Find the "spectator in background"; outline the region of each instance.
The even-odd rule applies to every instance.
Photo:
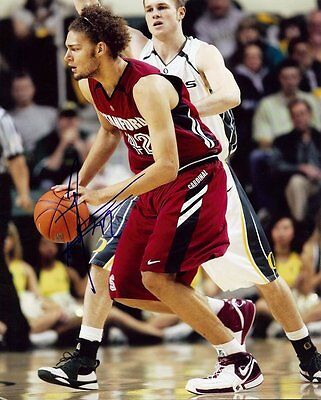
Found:
[[[272,225],[271,234],[273,249],[276,259],[276,266],[280,275],[289,284],[296,302],[305,324],[308,325],[309,331],[320,336],[321,306],[321,302],[316,292],[320,287],[321,278],[320,269],[315,268],[315,255],[320,250],[314,248],[320,246],[320,236],[317,228],[312,238],[304,244],[302,253],[301,248],[297,244],[296,223],[289,217],[282,217],[276,219]],[[272,318],[263,299],[259,299],[256,304],[257,310],[257,314],[255,326],[253,332],[253,336],[258,337],[265,337],[267,328],[270,323]],[[274,325],[268,330],[269,336],[278,335],[281,331],[279,325],[273,322]]]
[[[308,38],[310,43],[312,47],[314,58],[320,62],[321,62],[321,11],[320,9],[318,10],[312,11],[308,17]]]
[[[53,0],[27,0],[25,8],[32,12],[35,17],[35,24],[34,24],[36,36],[40,37],[44,37],[48,35],[54,35],[56,31],[57,25],[57,21],[54,14],[53,5]]]
[[[304,262],[307,267],[305,272],[308,275],[306,281],[308,286],[306,290],[315,291],[320,297],[321,293],[321,212],[320,210],[316,217],[315,229],[313,233],[309,238],[304,244],[303,248],[302,255]]]
[[[254,16],[249,16],[242,19],[239,24],[236,33],[237,48],[232,56],[229,61],[229,66],[234,67],[240,62],[240,56],[242,55],[244,46],[250,43],[257,43],[261,47],[263,54],[263,58],[264,66],[270,70],[282,61],[284,57],[280,51],[275,47],[269,44],[263,36],[262,31],[258,22]]]
[[[236,44],[235,33],[240,21],[244,17],[244,12],[235,7],[231,0],[207,0],[207,11],[195,22],[195,31],[197,38],[216,46],[226,60],[230,58],[236,49]]]
[[[34,102],[35,91],[35,87],[31,77],[26,73],[22,73],[15,76],[12,83],[12,95],[14,102],[14,108],[11,113],[15,124],[22,137],[26,153],[28,163],[32,167],[34,160],[34,150],[38,141],[51,133],[56,127],[57,112],[54,108],[46,106],[40,106]]]
[[[22,40],[26,39],[32,36],[33,29],[34,17],[33,13],[29,11],[24,8],[19,8],[13,13],[12,18],[12,24],[14,33],[17,40],[21,39]]]
[[[278,71],[278,77],[281,88],[280,91],[275,94],[267,96],[261,100],[254,115],[253,122],[253,138],[259,147],[250,154],[250,166],[252,181],[254,198],[257,208],[271,210],[274,205],[272,199],[270,176],[269,171],[269,162],[272,152],[271,150],[273,141],[279,136],[293,129],[293,123],[288,108],[289,102],[297,98],[305,100],[310,104],[312,112],[312,124],[316,129],[321,129],[321,113],[320,106],[316,97],[308,93],[299,90],[301,75],[300,69],[297,63],[291,60],[285,60],[280,65]]]
[[[39,290],[41,295],[50,300],[59,305],[65,316],[56,329],[59,335],[59,342],[66,346],[66,341],[72,338],[74,343],[80,324],[80,318],[83,312],[82,299],[84,295],[87,281],[87,278],[81,278],[77,271],[73,268],[66,265],[58,259],[58,245],[42,237],[39,244],[40,265],[39,280]],[[147,322],[139,320],[121,309],[132,311],[129,308],[120,306],[122,308],[113,307],[107,321],[107,325],[114,325],[121,329],[128,337],[130,343],[134,343],[135,340],[141,343],[148,343],[159,342],[163,336],[160,330]],[[76,295],[77,299],[71,294],[71,290]]]
[[[285,193],[286,199],[292,215],[297,221],[302,222],[306,214],[309,198],[318,191],[321,190],[321,133],[312,127],[312,109],[310,105],[307,101],[300,99],[290,101],[289,108],[294,129],[287,134],[280,136],[275,140],[274,145],[275,150],[272,161],[272,167],[278,178],[280,183],[286,184]]]
[[[270,233],[273,252],[275,256],[276,268],[281,278],[284,279],[292,290],[297,287],[297,283],[300,279],[303,267],[303,261],[295,245],[296,234],[295,225],[292,219],[286,216],[282,216],[275,219],[271,224]],[[267,329],[272,321],[272,316],[264,299],[260,298],[256,303],[257,314],[253,332],[253,337],[265,338],[267,335]]]
[[[80,129],[80,124],[76,109],[62,109],[59,114],[57,130],[56,130],[38,142],[35,149],[35,153],[37,158],[33,172],[33,178],[39,187],[48,191],[51,186],[61,183],[73,173],[79,170],[89,150],[89,146],[86,141],[88,134]]]
[[[302,78],[300,85],[300,89],[307,92],[313,92],[317,97],[321,98],[321,62],[314,59],[312,48],[310,43],[306,40],[302,38],[295,38],[289,43],[288,52],[290,58],[297,62],[301,70]]]
[[[0,51],[6,59],[13,73],[20,71],[27,71],[32,77],[37,88],[37,94],[36,101],[40,104],[47,104],[57,106],[58,97],[57,72],[57,49],[54,40],[54,36],[50,35],[49,32],[39,29],[34,14],[30,11],[24,8],[18,8],[12,15],[11,20],[0,22],[0,37],[4,37],[7,40],[0,40]]]
[[[34,15],[29,11],[23,8],[18,8],[13,13],[11,19],[11,24],[5,25],[4,24],[2,33],[6,38],[6,40],[1,40],[0,47],[3,54],[13,71],[21,70],[30,70],[30,69],[37,58],[36,47],[36,43],[33,31]]]
[[[80,326],[82,314],[82,300],[84,295],[87,279],[81,277],[75,269],[67,266],[58,259],[58,244],[41,237],[39,244],[39,290],[41,295],[59,305],[64,312],[65,317],[63,331],[67,331],[73,328]],[[72,289],[79,301],[71,294]],[[59,333],[63,332],[59,330]]]
[[[267,68],[263,66],[263,54],[262,47],[256,43],[248,43],[243,47],[242,52],[241,61],[234,70],[234,76],[242,94],[242,102],[234,111],[236,121],[238,136],[238,149],[231,161],[232,166],[241,182],[245,184],[249,182],[248,163],[249,155],[254,146],[252,144],[252,121],[254,113],[258,103],[264,94],[264,88],[263,81],[268,72]]]
[[[53,302],[49,300],[40,297],[37,278],[36,274],[33,268],[23,260],[23,256],[22,247],[18,230],[13,223],[10,223],[7,236],[5,242],[5,252],[6,260],[13,278],[14,284],[19,297],[22,311],[29,323],[31,329],[29,333],[34,334],[41,333],[51,328],[58,323],[60,319],[63,319],[63,310]],[[38,337],[31,336],[32,341]],[[34,344],[38,344],[36,339]],[[57,337],[54,334],[54,339]]]
[[[29,175],[23,154],[23,150],[20,137],[16,131],[12,120],[5,110],[0,108],[0,210],[0,296],[1,300],[0,315],[0,320],[2,323],[2,334],[5,329],[5,340],[9,349],[16,350],[26,350],[29,345],[29,340],[28,336],[29,326],[21,311],[18,297],[13,284],[12,278],[5,260],[4,253],[4,242],[7,235],[8,224],[11,217],[11,204],[9,172],[12,178],[18,194],[16,200],[17,205],[29,211],[32,209],[32,203],[29,193]]]
[[[280,23],[279,30],[279,45],[280,49],[284,55],[288,55],[288,46],[290,42],[294,39],[300,38],[307,39],[307,29],[306,22],[303,16],[298,15],[293,17],[287,18],[282,19]]]

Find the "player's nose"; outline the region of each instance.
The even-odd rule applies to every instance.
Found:
[[[70,61],[71,56],[70,58],[70,52],[71,51],[67,50],[64,56],[64,61],[66,62]]]
[[[159,18],[160,16],[160,14],[158,10],[156,8],[154,11],[153,9],[152,15],[153,19]]]

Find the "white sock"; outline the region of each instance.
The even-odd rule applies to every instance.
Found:
[[[309,334],[308,330],[305,324],[302,328],[296,331],[290,332],[285,332],[288,339],[292,341],[300,340],[301,339],[306,338]]]
[[[208,302],[208,304],[211,309],[216,316],[219,312],[220,312],[224,305],[224,300],[217,299],[209,297],[206,297]]]
[[[96,341],[100,342],[102,341],[103,333],[103,329],[100,329],[84,325],[81,325],[80,334],[79,333],[79,338],[85,339],[89,341]]]
[[[234,353],[243,352],[243,349],[240,343],[235,339],[233,339],[233,340],[224,344],[216,345],[214,345],[219,357],[223,356],[227,356]]]

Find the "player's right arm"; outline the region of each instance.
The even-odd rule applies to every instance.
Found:
[[[203,98],[193,102],[197,109],[201,117],[209,116],[213,115],[220,114],[240,104],[240,91],[232,73],[228,69],[225,65],[224,60],[218,49],[214,46],[203,42],[198,51],[196,58],[198,71],[200,72],[203,80],[207,87],[211,89],[211,94]]]
[[[109,124],[101,115],[95,107],[99,121],[101,125],[94,142],[79,172],[79,185],[83,186],[87,186],[88,184],[110,158],[120,141],[121,137],[118,129]],[[80,89],[87,101],[94,105],[87,79],[79,81],[79,85]]]
[[[149,39],[138,30],[128,26],[128,29],[131,36],[131,41],[130,41],[128,46],[122,54],[123,56],[131,58],[135,58],[137,59],[139,58],[142,51]]]
[[[123,56],[131,58],[139,58],[142,51],[149,39],[146,37],[138,30],[128,26],[128,29],[131,36],[131,40],[127,48],[122,53]],[[81,14],[82,9],[88,6],[95,5],[100,5],[99,0],[73,0],[76,9],[79,14]]]

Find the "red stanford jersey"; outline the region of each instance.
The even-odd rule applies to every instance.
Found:
[[[160,74],[159,70],[152,66],[143,62],[132,59],[125,59],[128,63],[114,91],[110,97],[99,82],[91,78],[88,79],[91,94],[96,107],[102,116],[112,125],[118,128],[122,133],[129,152],[129,161],[131,169],[135,174],[150,166],[154,162],[148,127],[145,121],[137,109],[133,96],[133,89],[136,83],[144,76],[155,74]],[[197,111],[190,101],[188,92],[182,81],[178,78],[173,76],[163,76],[170,81],[179,94],[179,102],[175,109],[172,110],[172,115],[175,127],[176,137],[180,164],[180,168],[194,162],[213,155],[219,154],[221,150],[221,146],[213,133],[201,121]]]

